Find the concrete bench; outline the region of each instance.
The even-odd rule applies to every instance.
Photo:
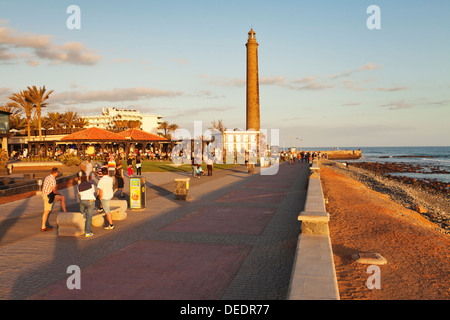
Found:
[[[329,235],[329,229],[328,225],[329,219],[329,215],[327,212],[319,211],[303,211],[298,215],[298,220],[302,222],[301,225],[301,233],[304,234],[325,235]]]
[[[85,219],[83,215],[79,212],[62,212],[57,215],[58,236],[77,236],[84,235],[85,231]]]
[[[318,235],[300,234],[298,241],[294,262],[288,294],[288,300],[339,300],[339,294],[331,244],[329,236],[323,235]]]
[[[57,215],[58,235],[61,236],[77,236],[84,235],[85,231],[85,216],[79,212],[62,212]],[[111,212],[113,221],[123,220],[127,218],[127,209],[128,205],[126,200],[111,200],[110,203]],[[103,227],[105,222],[105,213],[99,214],[94,214],[92,221],[92,227]]]
[[[117,221],[124,220],[127,218],[127,211],[128,205],[126,200],[110,200],[110,206],[112,218],[113,221]],[[105,218],[105,213],[101,213],[97,214],[94,214],[92,221],[92,226],[95,227],[100,227],[104,226],[106,217]]]

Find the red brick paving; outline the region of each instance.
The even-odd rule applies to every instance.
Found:
[[[164,231],[187,232],[199,232],[220,233],[243,234],[257,235],[261,234],[264,229],[269,222],[276,210],[271,208],[249,207],[230,207],[206,206],[174,222],[161,230]]]
[[[139,241],[122,249],[99,261],[81,272],[81,289],[68,290],[65,279],[50,287],[41,295],[34,299],[63,299],[116,299],[183,300],[187,299],[192,300],[202,299],[213,300],[219,299],[237,272],[250,251],[251,246],[229,245],[217,245],[152,241]]]

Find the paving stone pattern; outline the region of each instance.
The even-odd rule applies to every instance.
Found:
[[[282,164],[275,176],[263,176],[258,174],[248,175],[243,167],[230,170],[215,171],[213,176],[190,180],[189,201],[177,201],[173,195],[175,175],[148,176],[147,208],[142,211],[129,211],[127,220],[117,221],[115,230],[93,229],[94,237],[58,237],[55,232],[29,234],[9,241],[8,232],[0,230],[0,299],[139,299],[260,300],[281,300],[286,298],[299,231],[298,213],[303,209],[306,195],[305,187],[309,169],[298,161],[295,165]],[[66,283],[68,276],[67,269],[71,264],[81,267],[81,290],[68,290]],[[0,219],[0,226],[17,227],[29,221],[20,215],[18,209],[10,205],[5,215],[15,220],[14,226],[6,218]],[[39,210],[38,198],[34,210]]]

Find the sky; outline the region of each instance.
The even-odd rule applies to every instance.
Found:
[[[0,1],[0,105],[6,104],[10,95],[34,85],[53,90],[47,111],[75,111],[82,115],[99,115],[104,107],[135,109],[143,113],[162,115],[164,120],[193,132],[194,121],[202,121],[203,130],[207,130],[213,120],[221,119],[226,127],[245,129],[246,89],[246,41],[251,27],[257,33],[259,70],[261,129],[279,129],[279,146],[290,147],[446,146],[450,145],[450,2],[406,0],[276,1],[216,1],[153,1],[135,0],[121,1],[29,0]],[[66,12],[72,4],[80,9],[79,20],[73,20],[73,11]],[[80,21],[79,29],[68,28],[67,21]],[[372,4],[379,7],[379,16],[367,10]],[[368,21],[379,25],[379,29],[368,29]]]

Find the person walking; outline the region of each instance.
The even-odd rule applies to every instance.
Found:
[[[112,177],[115,175],[116,166],[116,162],[114,156],[114,154],[111,154],[107,163],[108,170],[108,174],[111,178]]]
[[[115,173],[114,190],[113,193],[114,195],[120,188],[121,194],[121,198],[124,198],[123,190],[124,186],[124,182],[123,165],[121,161],[119,160],[117,164],[116,170]]]
[[[80,200],[80,212],[86,216],[85,225],[85,237],[93,237],[92,228],[92,218],[94,213],[96,196],[95,193],[95,186],[89,180],[88,182],[87,176],[83,174],[81,177],[81,182],[78,186],[78,192]]]
[[[100,180],[97,186],[101,203],[104,211],[106,215],[107,221],[109,224],[103,229],[115,229],[112,221],[112,216],[110,212],[110,201],[113,196],[113,178],[108,175],[108,168],[102,168],[102,172],[103,176]]]
[[[86,161],[86,173],[87,181],[91,182],[93,169],[92,163],[90,159],[90,157],[88,157]]]
[[[140,176],[141,174],[141,164],[142,166],[141,160],[141,156],[138,154],[136,157],[136,167],[137,175]]]
[[[294,165],[294,158],[292,152],[289,154],[289,160],[290,158],[289,166],[290,164]]]
[[[207,165],[208,176],[212,176],[213,170],[213,161],[211,157],[209,156],[206,161]]]
[[[56,178],[58,174],[58,168],[54,167],[51,171],[51,174],[47,176],[44,180],[42,190],[42,196],[44,204],[44,213],[43,211],[41,230],[43,232],[48,231],[52,231],[53,227],[48,222],[48,218],[53,206],[54,202],[60,201],[63,212],[67,212],[65,204],[65,197],[57,192],[57,187]]]
[[[131,178],[133,175],[133,160],[131,156],[129,156],[127,160],[127,164],[128,176]]]

